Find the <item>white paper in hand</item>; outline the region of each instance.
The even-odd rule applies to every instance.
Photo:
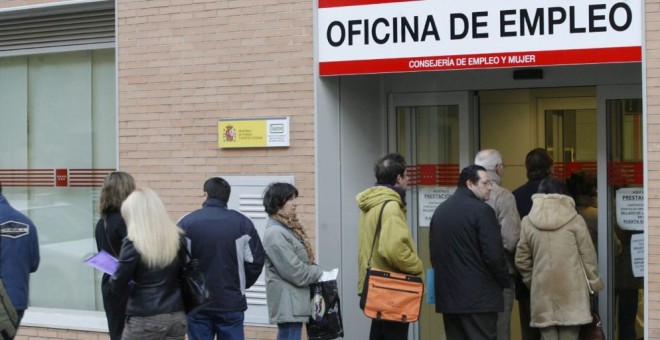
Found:
[[[324,271],[322,276],[321,277],[318,282],[321,282],[335,280],[337,279],[338,272],[338,268],[336,268],[330,271]]]

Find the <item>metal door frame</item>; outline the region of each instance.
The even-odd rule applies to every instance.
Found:
[[[598,209],[598,254],[606,254],[607,256],[599,255],[599,274],[605,281],[605,294],[599,294],[599,310],[606,333],[609,338],[614,338],[614,327],[615,321],[610,317],[614,315],[615,302],[614,277],[609,271],[609,263],[614,264],[614,256],[611,245],[613,241],[612,236],[608,231],[608,219],[612,218],[609,210],[607,173],[608,159],[608,122],[606,101],[613,99],[643,98],[642,85],[609,85],[605,86],[597,86],[597,118],[598,158],[597,173],[598,207],[607,207],[607,209]],[[646,265],[644,280],[644,339],[648,338],[648,287],[648,269]],[[648,188],[648,181],[646,149],[647,144],[643,143],[644,167],[644,189]],[[648,218],[645,223],[645,263],[648,263]],[[647,140],[646,120],[647,122],[646,109],[642,115],[643,123],[643,141]],[[648,195],[645,195],[645,216],[648,216]]]

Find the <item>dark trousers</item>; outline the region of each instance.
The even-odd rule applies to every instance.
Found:
[[[127,318],[122,336],[122,340],[184,340],[187,330],[187,321],[186,314],[182,311],[179,312],[167,313],[150,316],[129,316]]]
[[[527,294],[518,294],[519,315],[520,321],[522,340],[541,340],[541,335],[539,329],[530,326],[531,316],[531,304],[529,290],[527,290]]]
[[[244,340],[244,311],[239,311],[215,312],[211,310],[202,310],[199,312],[188,315],[188,340],[220,339],[227,340]]]
[[[618,299],[618,330],[619,340],[637,340],[636,327],[636,322],[638,307],[638,289],[633,289],[631,290],[620,290],[615,292]]]
[[[377,320],[372,320],[369,340],[406,340],[408,337],[408,333],[409,323],[403,323],[387,321]]]
[[[121,340],[126,317],[125,313],[128,301],[128,293],[121,295],[110,292],[109,285],[107,282],[102,282],[102,295],[103,303],[108,325],[110,340]]]
[[[456,314],[443,314],[443,318],[445,329],[447,339],[456,340],[478,340],[482,339],[487,340],[497,340],[497,326],[498,312],[493,312],[491,313]]]

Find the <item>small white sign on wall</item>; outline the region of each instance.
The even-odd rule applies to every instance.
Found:
[[[645,217],[644,214],[644,188],[621,188],[616,191],[616,217],[619,227],[624,230],[643,230]]]
[[[432,216],[437,206],[443,202],[455,192],[456,187],[419,186],[418,191],[418,221],[420,227],[429,227]]]

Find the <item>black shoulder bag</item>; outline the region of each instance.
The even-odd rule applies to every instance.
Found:
[[[214,297],[208,289],[205,283],[204,275],[199,270],[199,260],[192,258],[188,245],[187,238],[182,238],[180,253],[182,258],[182,265],[180,274],[182,299],[183,299],[185,310],[187,314],[195,313],[214,301]]]

